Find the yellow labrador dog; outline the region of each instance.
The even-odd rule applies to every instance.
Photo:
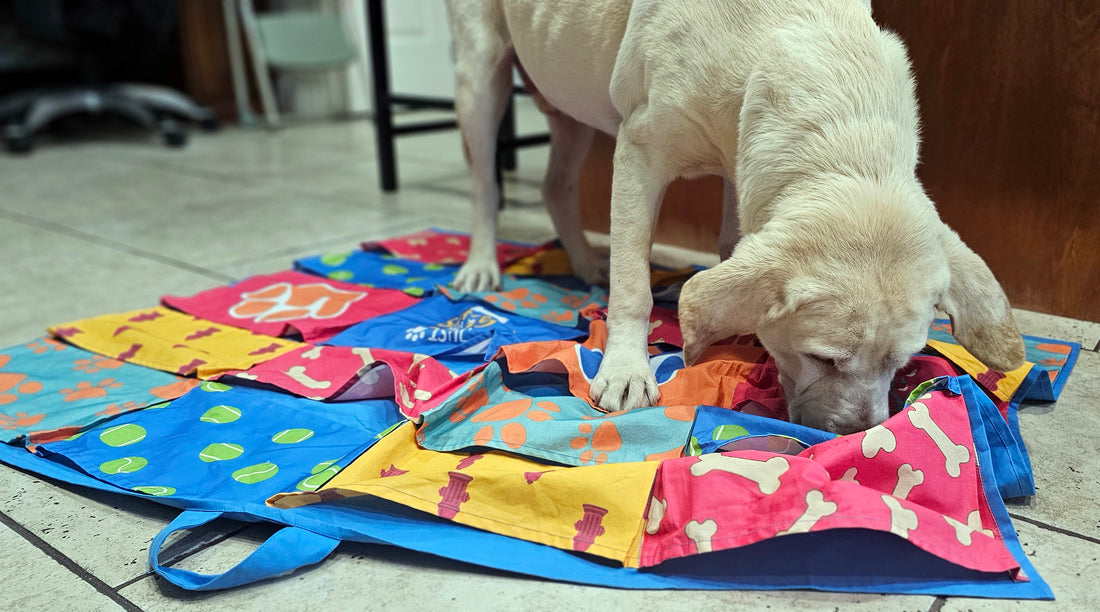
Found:
[[[619,411],[657,403],[660,395],[646,358],[646,340],[652,299],[648,282],[649,257],[655,221],[665,187],[675,178],[717,174],[726,178],[719,265],[697,275],[683,287],[680,305],[687,363],[695,362],[708,344],[731,335],[755,332],[777,362],[792,421],[840,433],[862,430],[886,420],[888,385],[894,373],[924,346],[936,305],[952,315],[958,340],[995,370],[1021,366],[1025,349],[1003,292],[986,265],[941,220],[914,173],[918,155],[918,116],[906,49],[896,36],[875,26],[867,0],[448,0],[449,18],[456,49],[456,109],[473,178],[471,251],[455,282],[463,290],[485,290],[500,284],[494,253],[498,191],[493,179],[495,136],[511,87],[511,66],[517,58],[549,121],[552,145],[543,194],[553,221],[580,277],[598,282],[605,274],[585,239],[578,220],[577,177],[594,129],[616,136],[611,217],[609,340],[591,395],[604,411]]]

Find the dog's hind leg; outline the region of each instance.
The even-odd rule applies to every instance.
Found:
[[[496,2],[448,2],[450,22],[455,48],[455,106],[466,158],[471,174],[472,223],[470,248],[466,261],[456,275],[454,286],[461,291],[486,291],[500,286],[500,270],[496,255],[497,219],[500,191],[494,176],[496,157],[497,134],[512,88],[512,64],[514,52],[509,44],[503,17]]]
[[[542,194],[555,228],[569,256],[574,275],[591,284],[605,284],[607,280],[607,269],[593,251],[583,231],[579,211],[579,175],[592,140],[594,129],[577,121],[555,109],[544,109],[549,125],[551,140],[551,147],[548,166],[542,188]]]
[[[725,260],[730,257],[740,237],[738,205],[736,186],[732,180],[723,178],[722,221],[719,234],[718,249],[721,260]]]

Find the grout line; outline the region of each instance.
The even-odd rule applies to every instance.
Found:
[[[1100,341],[1099,339],[1096,345],[1091,351],[1096,352],[1100,352]]]
[[[15,221],[47,230],[68,235],[84,241],[104,246],[111,249],[162,263],[226,283],[235,280],[227,275],[153,252],[108,240],[55,222],[47,221],[12,211],[0,210],[0,217],[6,217]]]
[[[179,553],[161,564],[165,566],[171,566],[205,549],[216,545],[243,532],[253,525],[247,523],[235,529],[225,533],[221,534],[217,537],[205,542],[199,542]],[[114,587],[115,591],[120,591],[125,588],[145,579],[156,575],[155,572],[147,571],[143,573],[119,584]]]
[[[943,596],[936,596],[935,600],[931,606],[928,610],[928,612],[940,612],[946,603],[947,602],[947,598]]]
[[[132,612],[142,612],[141,608],[122,595],[38,536],[1,511],[0,512],[0,524],[7,526],[68,570],[125,609]]]
[[[1009,512],[1009,516],[1016,520],[1028,523],[1032,525],[1048,531],[1052,531],[1057,533],[1096,544],[1100,544],[1100,538],[1089,536],[1059,527],[1014,513]]]

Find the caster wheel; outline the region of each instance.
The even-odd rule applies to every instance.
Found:
[[[178,130],[169,130],[162,132],[162,138],[165,145],[172,148],[179,148],[185,146],[189,137],[185,131],[177,129]]]
[[[27,134],[19,125],[10,125],[6,127],[4,135],[5,144],[9,152],[17,154],[25,154],[30,152],[33,147],[33,142],[30,134]]]
[[[221,126],[220,121],[216,117],[210,116],[210,117],[199,120],[198,125],[203,131],[210,132],[214,132],[219,130]]]

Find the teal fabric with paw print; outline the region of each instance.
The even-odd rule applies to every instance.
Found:
[[[34,443],[38,434],[60,429],[81,427],[106,417],[179,397],[198,381],[108,358],[49,339],[42,339],[0,350],[0,442],[9,442],[23,436],[28,436],[28,442]]]
[[[452,288],[440,287],[443,294],[456,301],[474,299],[508,312],[568,327],[587,327],[587,320],[597,312],[607,307],[608,293],[604,288],[594,287],[589,290],[572,290],[539,279],[521,279],[511,275],[503,275],[501,291],[464,293]]]
[[[367,285],[372,287],[398,289],[414,296],[420,297],[434,294],[436,285],[446,285],[452,282],[459,266],[416,262],[377,252],[348,251],[339,253],[308,257],[295,261],[295,268],[301,271],[340,281]]]

